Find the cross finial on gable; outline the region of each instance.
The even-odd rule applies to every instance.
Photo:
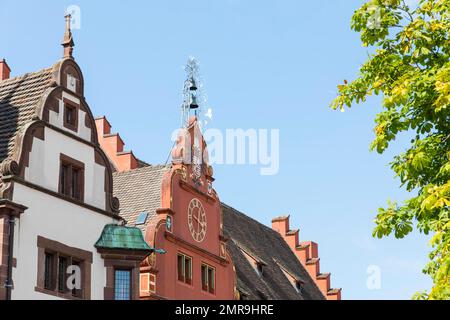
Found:
[[[65,15],[66,24],[66,27],[63,40],[62,45],[64,49],[64,58],[73,58],[72,54],[73,52],[73,47],[75,46],[72,35],[71,30],[71,16],[72,15],[69,14]]]

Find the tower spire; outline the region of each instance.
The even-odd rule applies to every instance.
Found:
[[[184,84],[183,94],[182,115],[182,127],[188,127],[190,120],[190,111],[193,110],[196,118],[198,114],[199,105],[200,101],[199,100],[201,93],[199,90],[201,86],[199,83],[199,66],[196,58],[190,57],[186,66],[185,65],[185,70],[187,74],[186,80]]]
[[[69,14],[65,15],[66,25],[66,26],[63,40],[62,45],[64,49],[64,54],[63,58],[72,58],[73,60],[72,52],[73,54],[73,47],[75,46],[72,35],[70,26],[71,24],[71,16],[72,15]]]

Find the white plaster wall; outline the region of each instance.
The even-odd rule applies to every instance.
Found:
[[[41,236],[70,246],[89,251],[93,253],[93,260],[91,272],[91,299],[104,299],[104,289],[106,282],[106,270],[104,266],[104,261],[93,246],[100,236],[104,226],[110,223],[114,223],[114,219],[36,190],[15,182],[14,188],[13,201],[29,207],[17,221],[15,230],[14,251],[14,256],[17,260],[17,267],[13,269],[14,288],[12,292],[12,299],[30,299],[34,300],[45,299],[59,299],[53,296],[37,292],[34,289],[37,283],[37,264],[38,260],[37,235]]]
[[[58,113],[51,110],[49,112],[49,120],[50,124],[54,125],[59,128],[71,133],[74,134],[74,133],[85,140],[91,141],[91,129],[85,126],[85,121],[86,113],[79,108],[78,115],[78,131],[76,132],[67,128],[63,125],[64,115],[64,104],[63,99],[65,98],[70,100],[76,104],[80,106],[80,100],[74,96],[66,92],[62,92],[62,99],[59,99],[59,111]]]
[[[67,88],[73,92],[76,92],[76,83],[77,79],[70,74],[68,74],[66,79],[67,87]]]
[[[104,210],[106,198],[105,189],[105,167],[95,163],[95,152],[93,147],[71,138],[52,129],[45,127],[44,132],[45,142],[38,138],[34,138],[29,160],[29,166],[25,170],[25,179],[33,183],[44,187],[53,191],[58,192],[60,161],[60,154],[62,153],[85,164],[85,180],[84,201],[88,204]]]

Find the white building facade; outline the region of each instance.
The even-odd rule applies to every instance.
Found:
[[[122,226],[117,198],[113,197],[112,173],[114,169],[106,155],[99,146],[94,118],[84,97],[84,85],[82,72],[72,56],[73,42],[68,21],[64,41],[64,57],[51,68],[10,79],[8,66],[4,60],[0,65],[3,75],[0,79],[0,284],[0,299],[137,299],[139,295],[139,264],[152,250],[145,242],[139,229]]]

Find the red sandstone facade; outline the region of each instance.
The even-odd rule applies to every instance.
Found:
[[[193,146],[196,138],[201,144],[201,150],[206,150],[206,143],[201,135],[196,120],[193,118],[186,132],[181,131],[177,144],[172,153],[173,160],[172,165],[165,173],[161,184],[161,201],[160,208],[156,210],[157,214],[157,219],[148,224],[145,233],[145,239],[151,246],[164,250],[166,254],[153,254],[141,264],[141,299],[190,299],[203,300],[214,299],[231,300],[236,297],[236,281],[235,272],[231,257],[226,248],[227,239],[223,236],[221,204],[218,196],[212,187],[214,181],[212,167],[205,163],[202,167],[199,177],[194,171],[194,165],[183,156],[186,151],[186,145]],[[111,134],[111,126],[105,117],[95,119],[101,145],[119,172],[131,171],[138,167],[138,162],[132,152],[123,151],[124,143],[118,134]],[[180,256],[189,259],[189,276],[180,277],[179,262]],[[201,280],[205,275],[205,268],[209,270],[209,277],[214,277],[208,281]],[[199,222],[200,216],[200,208],[205,217]],[[205,288],[205,282],[209,282],[209,287]],[[191,206],[193,213],[189,215]]]
[[[166,254],[153,254],[141,264],[141,299],[235,299],[239,297],[236,287],[236,275],[231,256],[226,248],[227,239],[223,235],[223,227],[220,200],[212,186],[214,180],[212,167],[207,164],[199,179],[194,179],[194,165],[186,161],[186,146],[193,146],[196,135],[201,142],[203,151],[208,149],[199,131],[196,119],[192,118],[188,130],[188,135],[180,134],[172,154],[172,165],[164,175],[161,185],[161,205],[157,211],[158,217],[157,221],[148,225],[145,234],[146,240],[151,246],[165,250]],[[318,244],[311,241],[299,242],[299,230],[290,230],[288,215],[272,219],[272,229],[280,234],[309,274],[326,299],[331,300],[341,300],[341,289],[333,289],[330,285],[331,273],[321,273],[318,252]],[[131,151],[124,151],[124,143],[119,134],[111,132],[111,126],[105,117],[96,118],[96,123],[100,144],[119,172],[128,172],[138,168],[139,162]],[[206,214],[207,230],[205,237],[201,242],[195,240],[189,227],[188,215],[186,211],[193,199],[200,201]],[[189,257],[192,262],[192,278],[189,283],[180,280],[177,260],[179,254]],[[211,266],[215,271],[215,283],[214,294],[202,289],[202,265]],[[188,144],[185,139],[191,139]]]
[[[165,249],[166,255],[155,255],[156,259],[142,269],[145,275],[146,270],[150,276],[156,277],[158,285],[156,294],[163,297],[174,299],[222,299],[229,300],[235,297],[235,274],[231,258],[226,249],[226,240],[223,236],[221,211],[219,197],[212,188],[212,168],[206,164],[207,171],[202,171],[201,176],[196,179],[193,165],[174,160],[171,169],[165,173],[162,184],[162,206],[157,212],[160,218],[156,225],[151,225],[146,234],[146,239],[152,246]],[[192,262],[192,276],[189,284],[179,280],[177,267],[177,259],[180,254],[189,257]],[[205,216],[203,228],[195,226],[197,221],[189,221],[189,209],[192,202],[202,205]],[[214,269],[214,287],[207,291],[202,286],[202,265]],[[194,131],[198,130],[197,121],[192,121],[188,130],[189,134],[187,138],[192,139],[190,145],[194,145],[195,136]],[[180,141],[175,148],[173,154],[174,158],[182,152],[184,145],[180,145]],[[204,151],[207,146],[201,135],[200,140]],[[198,215],[194,212],[193,219],[201,219]],[[193,230],[188,227],[193,224]],[[145,297],[146,292],[141,291]]]

